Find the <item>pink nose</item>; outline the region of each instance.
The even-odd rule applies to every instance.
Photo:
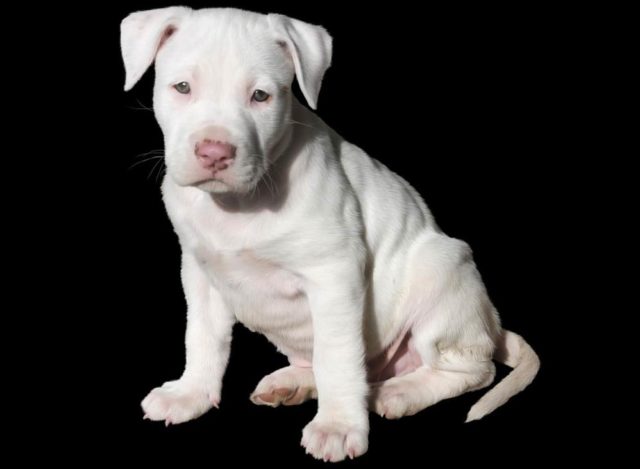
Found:
[[[226,142],[214,141],[207,139],[195,144],[195,154],[200,164],[207,169],[221,170],[226,169],[231,162],[235,157],[236,147]]]

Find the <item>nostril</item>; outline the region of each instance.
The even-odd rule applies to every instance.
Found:
[[[206,139],[195,144],[194,152],[200,163],[207,168],[214,167],[220,168],[223,164],[226,168],[228,165],[228,161],[235,157],[236,147],[228,143]]]

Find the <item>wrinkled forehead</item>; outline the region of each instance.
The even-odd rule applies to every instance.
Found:
[[[215,75],[236,76],[240,78],[258,77],[266,75],[279,82],[291,81],[293,73],[293,66],[286,53],[277,42],[263,15],[257,15],[246,18],[212,14],[210,15],[195,15],[185,20],[169,39],[157,59],[157,68],[164,74],[196,73],[206,76]]]

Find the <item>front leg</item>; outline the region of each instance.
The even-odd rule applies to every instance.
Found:
[[[365,453],[368,445],[368,435],[367,386],[364,360],[363,325],[364,293],[365,288],[361,263],[349,257],[338,262],[323,265],[305,272],[308,282],[307,293],[311,310],[314,336],[313,347],[313,368],[318,392],[318,413],[303,431],[302,445],[316,458],[334,462],[342,460],[346,457],[354,458]]]
[[[229,357],[232,329],[234,321],[219,294],[211,285],[207,277],[193,256],[183,252],[181,276],[187,304],[186,357],[185,369],[180,379],[164,383],[161,387],[153,389],[141,403],[147,419],[165,421],[167,425],[181,423],[198,417],[219,404],[223,376]]]

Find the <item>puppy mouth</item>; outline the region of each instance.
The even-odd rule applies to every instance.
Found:
[[[221,193],[228,193],[245,194],[251,191],[251,190],[255,184],[255,177],[237,178],[239,179],[233,178],[232,180],[214,175],[214,176],[196,181],[187,185],[197,188],[206,192]],[[251,174],[252,177],[255,174]]]
[[[224,192],[230,192],[234,190],[232,188],[227,182],[212,178],[210,179],[202,180],[192,184],[189,186],[197,188],[205,192],[211,192],[215,193]]]
[[[224,184],[229,186],[229,182],[224,178],[219,176],[214,172],[210,177],[206,177],[198,179],[188,183],[184,185],[188,186],[199,187],[207,184],[212,182],[216,182]]]
[[[174,179],[180,186],[187,187],[195,187],[200,188],[213,186],[220,187],[234,187],[237,183],[237,176],[226,167],[222,168],[208,168],[205,170],[199,169],[197,173],[186,177],[184,175],[178,174],[174,175]]]
[[[219,166],[212,168],[192,168],[187,171],[183,170],[181,166],[174,167],[168,165],[167,171],[179,186],[197,188],[206,192],[221,193],[235,193],[239,195],[249,193],[256,185],[263,176],[266,169],[257,156],[253,159],[241,156],[231,163],[223,167]]]

